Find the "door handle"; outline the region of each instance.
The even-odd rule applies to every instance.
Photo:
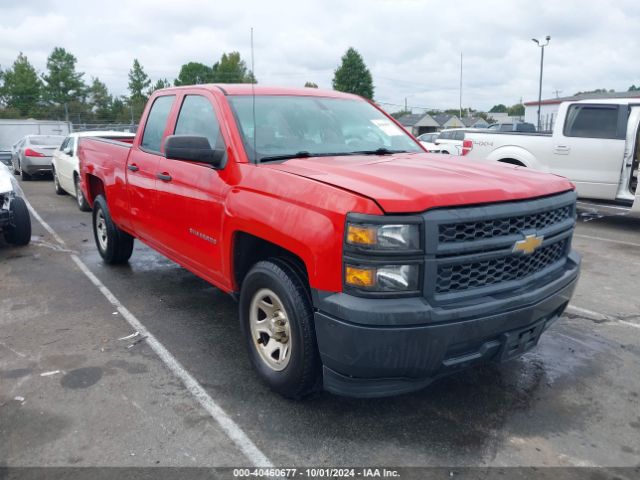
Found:
[[[133,164],[127,166],[128,170],[135,172],[139,170],[139,167],[137,165]]]
[[[563,145],[556,145],[554,149],[554,153],[562,155],[566,155],[570,153],[571,148],[569,146]]]
[[[163,181],[168,182],[172,180],[172,178],[170,174],[166,173],[157,173],[156,176],[159,179]]]

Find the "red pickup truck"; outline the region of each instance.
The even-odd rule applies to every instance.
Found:
[[[93,226],[97,247],[106,264],[127,262],[136,238],[239,300],[239,317],[251,361],[259,376],[275,391],[295,399],[321,389],[349,396],[384,396],[416,390],[442,376],[479,363],[512,359],[536,345],[542,332],[558,319],[570,300],[578,278],[580,257],[570,248],[576,215],[574,186],[564,178],[506,165],[469,163],[462,158],[430,155],[394,120],[370,102],[353,95],[314,89],[290,89],[245,85],[204,85],[158,90],[150,98],[133,144],[95,138],[80,139],[81,186],[93,209]]]

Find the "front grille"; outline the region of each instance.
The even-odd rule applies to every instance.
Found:
[[[514,254],[483,261],[445,265],[440,265],[437,270],[436,293],[441,294],[456,292],[523,279],[552,265],[561,260],[567,253],[568,240],[565,239],[543,247],[531,255]]]
[[[575,203],[577,197],[574,191],[557,195],[528,200],[443,209],[435,209],[424,214],[425,228],[425,261],[423,287],[426,299],[435,304],[450,305],[460,301],[466,302],[473,298],[483,298],[529,287],[538,289],[539,282],[546,282],[554,275],[561,275],[571,248],[571,239],[576,217]],[[514,245],[532,233],[544,239],[542,246],[529,255],[513,251]]]
[[[573,213],[573,205],[567,205],[562,207],[533,214],[513,216],[508,217],[458,223],[445,223],[439,225],[439,242],[446,243],[464,242],[517,234],[527,230],[538,230],[552,226],[572,217]]]

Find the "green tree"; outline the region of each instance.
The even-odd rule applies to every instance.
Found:
[[[309,81],[307,81],[304,85],[304,87],[309,88],[318,88],[318,85],[316,83]]]
[[[215,63],[212,69],[213,76],[213,81],[219,83],[257,83],[252,71],[247,69],[246,63],[241,58],[239,52],[232,52],[230,53],[223,53],[219,62]]]
[[[489,111],[489,113],[507,113],[508,109],[504,104],[496,104],[498,105],[494,105]]]
[[[509,116],[524,116],[525,112],[525,108],[523,104],[515,104],[508,108],[507,112]]]
[[[142,112],[145,104],[148,98],[147,92],[151,84],[151,80],[145,72],[142,66],[138,60],[134,59],[133,65],[128,75],[129,80],[128,85],[130,93],[129,101],[129,105],[132,110],[132,116],[134,121],[138,120]]]
[[[110,117],[111,121],[118,123],[126,123],[135,122],[135,119],[132,119],[131,110],[128,106],[129,102],[129,99],[125,97],[118,97],[114,98],[112,104],[110,108]]]
[[[90,108],[95,120],[101,122],[106,122],[111,119],[113,99],[112,95],[108,91],[107,86],[96,77],[92,79],[92,82],[88,89],[88,96],[87,100]]]
[[[77,107],[83,103],[86,97],[86,86],[82,78],[85,73],[76,71],[77,58],[62,47],[55,47],[47,60],[47,73],[42,76],[44,83],[44,96],[46,101],[54,107],[54,111],[60,111],[65,104],[68,110],[70,103]]]
[[[35,69],[29,62],[26,56],[21,51],[11,67],[2,73],[2,77],[3,83],[0,92],[2,103],[6,106],[7,110],[22,117],[36,116],[38,112],[42,89],[42,83]]]
[[[636,88],[635,83],[634,85],[630,86],[628,90],[629,92],[636,91],[640,91],[640,86],[637,86]]]
[[[158,90],[171,87],[171,83],[165,78],[166,79],[161,79],[157,80],[155,84],[152,85],[148,91],[148,96],[150,96],[154,91]]]
[[[188,62],[181,67],[178,77],[174,81],[174,86],[193,85],[213,82],[213,69],[201,63],[195,62]]]
[[[369,99],[373,99],[374,91],[372,76],[362,57],[354,48],[350,47],[342,57],[340,66],[334,71],[333,86],[334,89],[340,91],[359,95]]]

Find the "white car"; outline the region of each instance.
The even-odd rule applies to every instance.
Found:
[[[435,153],[463,156],[468,154],[471,149],[471,141],[466,138],[467,132],[473,131],[477,129],[463,128],[455,128],[442,130],[435,141],[435,146],[428,151]]]
[[[436,141],[439,135],[439,132],[431,132],[429,133],[424,133],[418,136],[417,138],[424,147],[430,152],[434,151],[436,148]]]
[[[133,133],[112,131],[90,131],[73,133],[66,137],[58,149],[54,152],[52,160],[52,170],[54,181],[55,192],[60,195],[69,194],[76,198],[78,208],[82,211],[90,211],[91,209],[82,192],[79,182],[79,162],[77,152],[79,138],[86,137],[96,137],[108,140],[128,141],[132,142],[135,135]]]
[[[15,245],[27,245],[31,238],[31,221],[28,209],[26,203],[22,197],[22,192],[15,178],[8,167],[4,164],[0,164],[0,232],[2,232],[7,243]]]

